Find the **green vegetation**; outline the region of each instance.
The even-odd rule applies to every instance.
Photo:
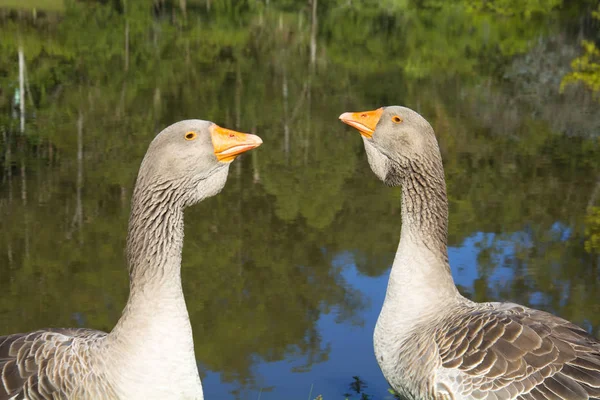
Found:
[[[598,96],[600,89],[600,51],[594,41],[586,40],[582,40],[582,46],[584,50],[584,54],[574,59],[571,65],[573,72],[566,75],[561,83],[561,91],[564,91],[565,86],[577,83],[581,83]],[[597,11],[592,11],[592,17],[600,21],[600,5],[599,3]]]
[[[358,376],[353,376],[351,382],[348,386],[348,392],[343,394],[344,400],[384,400],[377,397],[367,393],[368,384]],[[385,399],[402,399],[398,393],[391,388],[388,389],[389,396],[386,396]],[[328,397],[324,397],[320,395],[313,400],[324,400]]]
[[[478,279],[468,295],[477,300],[507,299],[532,304],[564,316],[597,332],[600,327],[598,259],[598,179],[600,175],[599,112],[586,93],[574,87],[559,95],[560,81],[580,51],[575,31],[591,43],[599,38],[585,25],[577,26],[581,15],[588,15],[591,2],[442,0],[318,1],[313,21],[313,5],[304,0],[88,1],[67,1],[61,16],[10,12],[0,14],[0,292],[1,334],[50,326],[83,325],[108,331],[120,315],[128,290],[123,253],[131,190],[139,164],[151,138],[166,125],[184,118],[207,118],[227,127],[258,133],[266,144],[232,164],[229,181],[222,194],[188,211],[183,273],[185,291],[196,337],[196,352],[202,371],[218,371],[241,391],[258,388],[254,366],[261,361],[301,359],[300,371],[329,358],[330,347],[322,339],[316,324],[322,314],[334,312],[339,321],[360,324],[359,312],[366,306],[362,293],[345,281],[338,256],[349,253],[361,274],[380,277],[392,263],[400,227],[400,191],[383,186],[370,172],[359,136],[335,120],[342,111],[368,109],[387,104],[405,104],[421,112],[434,125],[442,147],[451,205],[450,244],[457,247],[478,232],[486,232],[478,245]],[[26,64],[25,130],[20,130],[19,50]],[[511,270],[511,279],[499,282],[492,277],[501,265]],[[576,68],[577,80],[591,70]]]
[[[600,254],[600,207],[591,207],[586,217],[586,229],[585,231],[586,235],[585,248],[587,252]]]
[[[42,11],[63,11],[65,8],[64,0],[3,0],[1,6],[8,9],[20,9]]]

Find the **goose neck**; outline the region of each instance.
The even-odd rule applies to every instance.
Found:
[[[410,173],[405,174],[402,181],[402,224],[400,241],[391,271],[384,306],[384,314],[397,315],[402,314],[404,319],[422,318],[429,313],[435,315],[440,308],[460,298],[452,277],[448,261],[447,246],[448,207],[445,182],[440,159],[439,163],[425,164],[421,163],[410,166]]]
[[[414,163],[402,181],[402,237],[423,245],[447,264],[448,204],[443,170],[434,163],[428,166],[424,166],[420,163]]]
[[[155,185],[142,191],[136,188],[132,201],[132,209],[130,218],[127,242],[127,255],[130,277],[130,284],[132,292],[141,287],[148,286],[152,287],[169,286],[180,286],[181,281],[180,277],[181,255],[183,246],[184,230],[183,208],[182,202],[176,192],[168,185]]]
[[[127,242],[127,257],[129,265],[130,283],[130,292],[128,301],[121,317],[112,333],[113,337],[119,336],[126,338],[130,336],[134,339],[140,332],[149,337],[160,337],[164,327],[168,326],[174,330],[191,334],[188,315],[181,283],[181,256],[184,234],[183,211],[183,202],[170,185],[160,184],[145,187],[137,183],[132,200],[132,205]]]

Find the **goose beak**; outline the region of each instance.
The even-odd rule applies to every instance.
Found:
[[[361,134],[363,136],[367,138],[371,138],[378,122],[383,112],[383,107],[372,111],[358,112],[347,112],[340,115],[339,118],[341,121],[357,129]]]
[[[239,155],[247,151],[255,148],[261,145],[263,142],[259,136],[251,134],[243,133],[221,127],[213,123],[210,128],[211,137],[215,155],[220,162],[231,162]]]

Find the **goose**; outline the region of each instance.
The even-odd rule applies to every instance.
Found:
[[[226,182],[230,163],[241,153],[259,146],[263,142],[258,136],[233,131],[204,120],[184,120],[167,127],[153,139],[141,164],[133,193],[127,240],[127,256],[130,280],[130,294],[122,315],[110,333],[87,329],[48,329],[0,337],[0,400],[33,399],[204,399],[194,352],[192,331],[181,284],[181,259],[184,231],[184,209],[220,192]]]
[[[507,400],[514,399],[525,400],[558,399],[573,400],[600,399],[600,342],[581,328],[552,314],[512,303],[495,302],[479,303],[468,300],[459,293],[452,279],[447,250],[448,203],[442,160],[434,131],[429,123],[415,111],[401,106],[389,106],[366,112],[348,112],[340,116],[341,121],[357,129],[361,134],[370,167],[378,178],[389,186],[402,186],[401,225],[400,240],[391,270],[384,302],[374,330],[374,347],[376,359],[388,383],[404,398],[414,400]]]

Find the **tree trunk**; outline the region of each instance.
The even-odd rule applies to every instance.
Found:
[[[25,259],[29,259],[30,250],[29,220],[27,204],[27,184],[26,180],[27,178],[26,174],[25,155],[21,153],[21,197],[24,210],[24,216],[23,218],[25,234]]]
[[[236,68],[236,80],[235,95],[234,99],[235,103],[235,129],[240,131],[241,127],[241,101],[243,86],[243,84],[240,65],[238,61]],[[236,176],[239,180],[241,177],[241,161],[236,164]]]
[[[317,33],[318,27],[317,8],[317,4],[318,0],[312,0],[312,9],[311,28],[310,51],[310,63],[313,68],[316,61],[317,45]]]
[[[258,152],[254,151],[252,152],[251,153],[252,166],[253,174],[253,182],[256,183],[260,182],[260,169],[258,159]],[[255,134],[256,133],[256,129],[254,126],[251,131],[251,133]]]
[[[21,134],[24,134],[25,128],[25,111],[26,113],[25,104],[26,95],[25,92],[25,62],[23,50],[22,46],[19,46],[18,52],[19,72],[19,79],[20,109],[20,130]]]
[[[185,20],[186,18],[187,20],[186,8],[187,10],[186,1],[187,0],[179,0],[179,5],[181,10]]]
[[[290,143],[290,134],[288,112],[288,92],[287,69],[284,63],[283,70],[282,93],[283,100],[284,134],[284,151],[286,159],[286,164],[289,163]]]
[[[160,88],[156,85],[153,98],[153,119],[154,121],[153,128],[155,131],[158,130],[159,126],[159,122],[161,113],[162,105],[162,99],[161,92]]]
[[[25,209],[27,208],[27,202],[28,198],[27,193],[27,183],[26,178],[27,172],[26,174],[25,155],[23,154],[22,153],[21,158],[20,174],[21,176],[21,197],[22,203]]]
[[[125,113],[126,94],[127,84],[127,80],[124,80],[122,88],[119,103],[117,104],[116,115],[120,119]]]
[[[120,198],[122,210],[126,210],[126,204],[127,194],[126,189],[124,185],[120,185]]]
[[[10,240],[11,239],[7,239],[8,243],[7,244],[7,253],[8,263],[9,269],[13,269],[14,264],[13,259],[13,255],[12,244]],[[11,274],[11,278],[13,277]]]
[[[600,178],[599,176],[596,185],[595,185],[587,205],[588,210],[592,208],[595,204],[597,199],[600,194]]]
[[[3,173],[2,182],[3,183],[10,181],[11,170],[10,166],[11,158],[11,148],[9,140],[10,138],[9,134],[6,128],[2,127],[2,140],[6,147],[4,155],[4,169]]]
[[[78,229],[79,237],[79,242],[82,243],[82,224],[83,220],[82,201],[83,173],[83,116],[80,110],[77,122],[77,184],[76,193],[77,197],[76,202],[76,221]]]
[[[243,83],[240,65],[238,61],[236,68],[236,76],[235,99],[235,129],[241,129],[241,100],[243,88]]]
[[[71,223],[66,236],[70,239],[72,237],[73,231],[78,230],[78,240],[80,244],[83,242],[82,237],[82,223],[83,219],[82,202],[83,172],[83,116],[80,110],[79,112],[77,122],[77,166],[76,189],[76,200],[75,211]]]
[[[125,59],[124,70],[128,72],[129,66],[129,22],[130,21],[126,20],[125,29]]]

